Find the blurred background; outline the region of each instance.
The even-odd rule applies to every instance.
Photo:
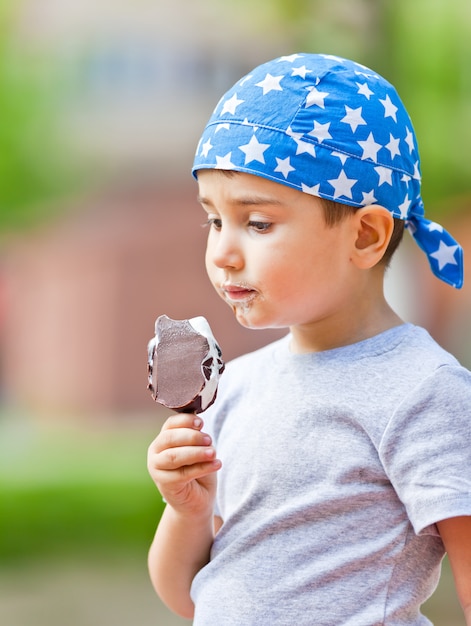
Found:
[[[248,331],[237,326],[229,309],[212,292],[203,270],[204,233],[190,169],[196,144],[205,122],[223,92],[252,67],[275,56],[302,51],[344,55],[370,66],[394,83],[412,116],[421,148],[425,203],[430,217],[439,219],[460,241],[467,252],[471,247],[471,4],[466,0],[221,0],[1,0],[0,13],[0,622],[6,626],[174,625],[188,623],[172,616],[152,593],[146,571],[146,552],[163,506],[146,472],[146,450],[165,417],[146,392],[146,345],[158,314],[179,318],[206,315],[228,359],[273,340],[277,333]],[[467,366],[471,367],[471,287],[456,292],[432,277],[424,257],[407,238],[388,275],[388,297],[406,319],[423,325]],[[441,585],[424,610],[440,626],[464,626],[446,562]]]

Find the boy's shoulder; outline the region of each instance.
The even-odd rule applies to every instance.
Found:
[[[430,368],[434,369],[443,365],[461,366],[457,358],[440,345],[430,334],[425,328],[411,324],[405,324],[398,328],[403,337],[397,346],[399,356],[405,361],[418,361],[422,362],[426,361]]]
[[[368,372],[377,381],[381,380],[383,385],[403,388],[404,392],[413,388],[431,377],[442,379],[442,369],[470,374],[460,363],[455,356],[442,347],[430,334],[425,328],[409,323],[404,323],[356,345],[351,346],[346,359],[349,371],[353,371],[352,376]],[[353,361],[357,361],[357,367],[352,367]]]
[[[316,367],[338,368],[349,367],[355,362],[361,362],[361,368],[391,368],[397,371],[410,371],[410,377],[414,379],[414,372],[421,376],[425,376],[443,366],[453,366],[465,370],[454,356],[437,343],[425,328],[409,323],[405,323],[365,340],[325,352],[299,355],[291,353],[289,348],[290,338],[289,334],[256,350],[239,356],[228,362],[226,370],[232,374],[226,377],[244,377],[264,368],[268,368],[273,371],[279,366],[291,368]]]

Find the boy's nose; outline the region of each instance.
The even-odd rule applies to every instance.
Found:
[[[229,268],[240,269],[244,263],[242,250],[238,242],[234,236],[229,233],[220,232],[217,237],[217,241],[213,241],[213,246],[210,246],[210,257],[215,266],[222,269]]]

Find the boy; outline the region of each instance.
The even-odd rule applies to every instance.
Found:
[[[442,227],[425,219],[420,194],[419,158],[411,122],[394,88],[371,70],[352,62],[327,55],[295,54],[263,64],[237,83],[219,103],[202,136],[194,162],[200,201],[208,215],[209,230],[206,263],[209,279],[243,326],[253,328],[288,327],[288,336],[227,365],[216,402],[202,418],[181,413],[169,418],[149,450],[148,470],[167,503],[149,555],[150,575],[156,590],[171,609],[200,626],[273,626],[289,624],[326,626],[429,625],[419,608],[436,586],[445,549],[449,555],[461,604],[471,626],[471,453],[469,425],[471,410],[471,374],[436,344],[424,330],[403,322],[386,302],[383,293],[384,271],[406,225],[427,255],[434,274],[456,287],[462,286],[462,249]]]

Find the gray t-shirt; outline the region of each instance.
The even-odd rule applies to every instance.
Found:
[[[217,403],[203,415],[206,430],[212,433],[223,466],[218,475],[217,512],[225,521],[213,544],[210,562],[195,577],[192,587],[196,626],[330,626],[423,625],[431,623],[420,613],[420,606],[437,586],[444,549],[434,523],[444,518],[471,514],[471,374],[431,339],[424,329],[406,324],[353,345],[319,353],[294,354],[289,351],[289,336],[229,363],[222,378]]]

